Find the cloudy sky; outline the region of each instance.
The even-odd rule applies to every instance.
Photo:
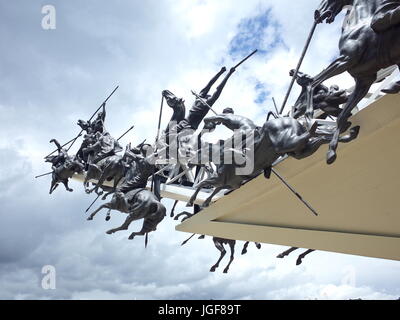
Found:
[[[276,255],[287,248],[264,244],[260,251],[251,245],[247,256],[237,255],[228,275],[222,274],[222,268],[215,273],[207,272],[219,256],[210,239],[194,240],[184,247],[179,245],[188,235],[174,231],[176,222],[166,217],[156,233],[151,234],[149,246],[145,251],[143,240],[127,241],[129,231],[109,236],[104,231],[121,224],[125,217],[115,211],[110,222],[104,221],[104,213],[91,222],[86,221],[85,209],[94,198],[84,194],[81,184],[72,182],[75,193],[66,193],[61,186],[52,196],[47,195],[51,178],[33,179],[36,175],[49,171],[49,166],[43,163],[43,156],[53,150],[48,140],[55,138],[62,142],[70,140],[78,131],[75,120],[88,118],[117,84],[120,88],[108,105],[107,128],[116,137],[134,124],[136,129],[125,137],[123,143],[137,143],[146,138],[150,141],[155,138],[161,90],[168,89],[184,98],[189,106],[193,100],[190,89],[199,91],[222,66],[230,67],[257,47],[260,52],[234,74],[215,107],[220,111],[228,106],[261,124],[272,107],[271,97],[281,103],[290,80],[287,72],[295,66],[312,23],[313,12],[319,0],[276,1],[268,0],[153,0],[147,1],[51,0],[0,0],[0,36],[3,44],[0,53],[0,135],[0,299],[194,299],[397,299],[400,295],[400,266],[398,262],[323,252],[316,252],[307,257],[301,266],[295,267],[296,254],[283,260],[275,259]],[[319,26],[302,70],[313,75],[318,72],[336,55],[341,22],[339,18],[333,25]],[[56,290],[44,290],[41,285],[42,269],[46,264],[56,267]],[[42,29],[42,7],[49,4],[56,8],[56,30]],[[352,85],[348,76],[336,80],[343,86]],[[171,113],[168,109],[163,119],[165,125]],[[130,230],[140,229],[139,222],[131,225]],[[163,200],[169,208],[172,201]]]

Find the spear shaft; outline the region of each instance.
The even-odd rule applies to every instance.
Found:
[[[50,172],[40,175],[36,176],[35,179],[45,176],[52,174],[54,172]]]
[[[124,136],[130,132],[135,126],[133,124],[133,126],[129,128],[126,132],[117,139],[117,141],[121,140]]]
[[[278,178],[300,201],[316,216],[318,216],[318,214],[315,209],[311,207],[311,205],[306,202],[298,192],[291,186],[289,184],[276,170],[272,168],[272,171]]]
[[[245,58],[237,64],[234,68],[235,69],[237,68],[251,57],[256,53],[259,51],[257,49],[255,50]]]
[[[282,106],[280,110],[280,114],[282,114],[284,110],[295,81],[296,81],[297,76],[303,61],[308,49],[316,29],[317,24],[318,26],[319,21],[315,19],[309,35],[307,39],[306,44],[304,48],[294,74],[291,81],[290,85],[283,102]]]

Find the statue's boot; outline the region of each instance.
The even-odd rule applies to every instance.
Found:
[[[382,90],[382,92],[383,92],[387,94],[395,94],[400,93],[400,81],[398,81],[387,88]]]

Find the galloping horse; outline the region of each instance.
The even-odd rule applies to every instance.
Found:
[[[313,116],[312,104],[313,91],[316,87],[326,80],[347,71],[355,79],[356,85],[354,91],[349,98],[337,120],[337,128],[330,144],[326,162],[331,165],[337,158],[336,152],[340,134],[345,129],[350,113],[365,96],[377,78],[377,72],[381,69],[394,65],[400,65],[400,25],[391,19],[387,19],[386,28],[381,29],[378,33],[374,31],[373,24],[381,10],[385,8],[388,2],[393,2],[395,6],[398,1],[378,0],[323,0],[315,15],[316,21],[321,24],[326,18],[326,23],[332,23],[337,15],[347,6],[351,6],[346,18],[339,44],[340,56],[323,71],[313,78],[308,88],[308,105],[306,117],[310,120]]]

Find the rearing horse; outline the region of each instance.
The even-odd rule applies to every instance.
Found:
[[[400,25],[396,24],[389,27],[384,31],[378,33],[374,31],[371,25],[375,15],[389,0],[323,0],[319,8],[316,12],[315,18],[318,23],[322,23],[326,19],[326,23],[332,23],[337,15],[347,6],[351,6],[346,18],[339,44],[340,56],[334,61],[323,71],[314,77],[308,88],[308,104],[306,117],[310,120],[313,116],[312,103],[313,89],[326,80],[347,71],[355,79],[356,85],[354,91],[349,98],[337,120],[337,128],[330,143],[329,150],[327,157],[327,163],[331,164],[337,159],[336,151],[338,144],[340,134],[345,128],[351,112],[366,95],[370,88],[377,78],[377,72],[381,69],[400,64]]]

